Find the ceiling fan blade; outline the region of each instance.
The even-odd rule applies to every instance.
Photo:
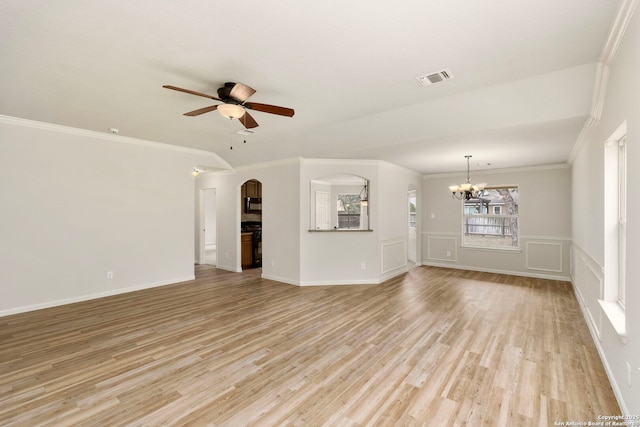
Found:
[[[258,127],[258,124],[252,116],[246,111],[245,110],[245,114],[241,117],[240,116],[239,120],[247,129]]]
[[[242,102],[246,101],[248,98],[256,92],[255,89],[241,83],[235,83],[235,84],[229,93],[229,96],[233,98]]]
[[[217,97],[207,94],[178,87],[170,85],[163,85],[163,89],[164,88],[170,89],[186,93],[203,97],[215,100],[221,101],[221,99]]]
[[[289,108],[272,105],[266,104],[256,103],[250,102],[252,103],[244,103],[243,106],[249,109],[252,109],[258,111],[263,112],[285,116],[292,117],[295,113],[293,109]]]
[[[214,105],[212,106],[206,107],[189,112],[183,114],[186,116],[197,116],[217,109],[218,105]]]

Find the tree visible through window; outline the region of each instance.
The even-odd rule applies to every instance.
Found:
[[[338,229],[360,229],[361,207],[361,199],[359,194],[338,194],[337,199],[338,223]]]
[[[519,199],[518,188],[514,186],[508,187],[488,187],[479,193],[477,198],[463,201],[463,245],[468,246],[492,248],[519,248],[518,217],[518,205]]]

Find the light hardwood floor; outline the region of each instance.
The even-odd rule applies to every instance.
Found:
[[[294,287],[247,274],[232,273],[200,265],[194,281],[0,318],[0,425],[63,425],[104,426],[127,425],[318,425],[551,426],[557,421],[596,421],[598,415],[616,415],[620,411],[570,285],[564,282],[436,268],[422,267],[377,286]]]

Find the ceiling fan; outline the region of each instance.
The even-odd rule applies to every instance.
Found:
[[[215,96],[170,85],[163,85],[164,88],[170,89],[215,100],[223,102],[220,104],[206,107],[185,113],[186,116],[197,116],[212,111],[217,110],[225,117],[232,119],[237,119],[247,128],[254,128],[259,125],[247,110],[252,110],[290,117],[294,116],[294,109],[267,104],[247,102],[247,99],[256,92],[254,89],[241,83],[227,82],[217,90],[218,96]]]

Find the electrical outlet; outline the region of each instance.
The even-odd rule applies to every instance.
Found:
[[[366,270],[366,262],[362,262],[361,264],[361,268],[362,270]]]
[[[106,278],[110,280],[111,278],[112,280],[114,276],[113,271],[107,271],[106,276]]]
[[[447,251],[446,254],[447,257],[451,257],[451,251]]]
[[[435,219],[435,213],[431,213],[431,217],[430,215],[431,219]]]
[[[627,381],[629,386],[631,386],[632,378],[632,373],[631,366],[629,362],[627,362]]]

